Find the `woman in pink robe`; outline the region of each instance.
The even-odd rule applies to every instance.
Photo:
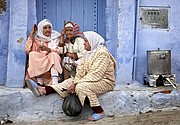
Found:
[[[60,33],[54,30],[51,29],[53,29],[52,25],[50,21],[46,19],[45,19],[38,23],[38,26],[34,25],[30,34],[30,35],[27,40],[25,46],[25,51],[28,56],[29,56],[29,60],[28,65],[26,77],[26,82],[30,79],[34,80],[36,82],[40,85],[47,85],[54,84],[58,83],[59,75],[60,74],[62,73],[61,62],[60,51],[58,46],[60,38]]]

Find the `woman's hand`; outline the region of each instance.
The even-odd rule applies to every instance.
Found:
[[[75,93],[75,90],[76,84],[71,84],[71,86],[67,89],[69,93]]]
[[[34,24],[31,31],[30,36],[31,37],[33,38],[37,30],[37,26],[38,25]]]
[[[77,60],[78,58],[77,54],[75,53],[66,52],[66,57],[70,57],[72,59]]]
[[[51,49],[43,45],[41,47],[40,45],[41,51],[47,51],[49,54],[51,51]]]
[[[59,45],[61,47],[65,46],[64,45],[64,41],[65,29],[62,29],[60,38]]]
[[[64,36],[65,34],[65,28],[63,28],[61,32],[61,35]]]
[[[71,58],[72,57],[72,53],[68,52],[66,52],[66,57],[70,57]]]

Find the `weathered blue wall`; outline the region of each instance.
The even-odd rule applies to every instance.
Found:
[[[28,22],[27,26],[28,24],[27,31],[27,36],[29,36],[29,34],[31,31],[33,24],[37,24],[36,9],[36,0],[28,0],[28,17],[27,24]]]
[[[26,40],[27,28],[27,20],[28,4],[27,0],[22,0],[24,1],[18,0],[12,0],[14,1],[10,1],[10,11],[9,30],[9,39],[8,54],[7,73],[6,86],[9,87],[23,87],[24,75],[25,63],[24,43],[24,40]]]
[[[36,23],[37,20],[36,15],[36,0],[23,0],[25,1],[17,0],[12,0],[14,1],[7,0],[7,7],[6,11],[4,15],[0,17],[1,22],[1,26],[0,28],[1,32],[0,53],[0,85],[4,84],[8,87],[23,87],[24,85],[25,68],[26,64],[26,56],[24,52],[24,48],[25,42],[31,30],[32,25]]]
[[[161,50],[171,50],[171,71],[176,74],[177,83],[180,83],[180,37],[179,33],[180,29],[180,20],[179,22],[180,16],[180,7],[179,9],[180,1],[178,0],[162,0],[154,0],[148,1],[150,0],[139,0],[139,5],[142,6],[166,7],[170,7],[169,27],[169,30],[146,28],[138,28],[138,39],[137,44],[138,42],[137,57],[136,77],[136,78],[138,82],[142,83],[143,81],[143,76],[146,72],[147,74],[147,62],[146,51],[149,50],[157,50],[158,46]]]
[[[107,23],[106,24],[106,43],[105,41],[106,46],[111,53],[116,59],[117,57],[117,41],[118,43],[117,36],[118,29],[117,25],[118,27],[117,22],[117,15],[116,17],[118,6],[118,1],[111,0],[107,0],[106,3],[106,22],[109,22]],[[117,77],[117,74],[116,75]]]
[[[129,0],[123,1],[125,0],[119,0],[118,5],[118,10],[116,14],[116,16],[118,19],[117,26],[118,24],[118,39],[117,54],[117,58],[116,58],[118,66],[117,75],[117,82],[120,84],[132,83],[132,78],[133,60],[134,42],[134,32],[135,14],[135,0]]]
[[[107,38],[106,45],[107,47],[116,59],[118,65],[116,74],[116,78],[117,84],[121,84],[132,83],[133,73],[135,73],[135,79],[141,83],[142,83],[144,73],[146,73],[146,51],[159,47],[162,49],[172,49],[172,73],[175,73],[177,76],[177,83],[180,83],[179,73],[180,75],[180,57],[179,53],[180,49],[180,37],[178,31],[180,31],[180,21],[179,23],[180,14],[179,16],[180,10],[178,6],[180,4],[180,0],[175,0],[171,1],[167,0],[162,1],[160,0],[119,0],[106,0],[106,40]],[[0,69],[2,69],[0,72],[0,84],[5,84],[9,87],[21,87],[23,86],[25,70],[26,58],[24,51],[24,45],[28,35],[31,30],[32,25],[37,22],[36,15],[36,0],[18,0],[8,1],[8,8],[5,16],[1,20],[1,32],[0,55]],[[138,9],[136,15],[136,7],[137,1],[140,6],[165,6],[169,5],[171,7],[170,24],[170,30],[168,31],[157,30],[147,29],[136,29],[138,22],[138,17],[136,21],[136,19],[138,13]],[[21,37],[23,41],[18,41]],[[133,60],[136,59],[136,55],[138,60]],[[140,36],[144,36],[143,38]]]
[[[1,85],[5,84],[6,80],[7,66],[7,62],[8,50],[8,46],[9,40],[8,42],[9,33],[8,35],[9,29],[9,0],[6,0],[7,4],[6,5],[6,12],[4,13],[3,14],[0,19],[1,19],[1,26],[0,28],[1,36],[0,40],[1,38],[0,47],[0,85]]]

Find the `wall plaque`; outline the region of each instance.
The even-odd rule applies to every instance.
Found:
[[[140,28],[152,28],[165,29],[169,29],[169,11],[170,7],[140,7],[139,10],[139,14]]]

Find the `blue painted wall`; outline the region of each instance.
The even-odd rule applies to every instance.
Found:
[[[9,30],[9,39],[8,52],[7,71],[6,86],[9,87],[23,87],[25,66],[25,62],[24,43],[25,39],[26,41],[27,31],[27,23],[28,5],[28,0],[22,0],[24,1],[18,0],[12,0],[14,1],[10,1],[10,7]]]
[[[167,0],[162,1],[160,0],[119,0],[106,0],[105,24],[106,28],[106,45],[107,47],[116,59],[118,65],[116,74],[116,78],[117,84],[121,84],[132,83],[133,79],[131,78],[135,78],[138,82],[142,83],[144,73],[146,73],[146,51],[150,49],[155,49],[160,46],[161,49],[172,49],[172,72],[177,75],[177,83],[180,83],[179,73],[180,75],[180,56],[179,52],[180,44],[180,35],[179,37],[180,25],[179,18],[180,8],[179,10],[180,0],[175,0],[171,1]],[[1,17],[1,28],[0,59],[0,69],[2,69],[0,72],[0,84],[4,84],[9,87],[21,87],[23,86],[25,70],[26,58],[24,51],[24,45],[28,35],[31,30],[32,25],[37,22],[36,9],[36,0],[15,0],[11,1],[7,0],[7,11],[5,16]],[[138,11],[136,7],[137,2],[142,6],[164,6],[171,5],[170,27],[169,31],[156,30],[148,29],[136,29],[138,22],[138,18],[136,21],[136,17],[138,17]],[[22,42],[19,43],[20,38],[23,38]],[[135,77],[132,76],[135,72]]]
[[[158,46],[161,50],[171,50],[171,73],[175,73],[176,75],[177,83],[180,83],[180,37],[179,33],[180,29],[180,20],[179,22],[180,16],[180,7],[179,9],[180,1],[178,0],[164,0],[162,3],[162,0],[150,0],[152,1],[146,0],[139,0],[139,6],[143,6],[162,7],[168,7],[170,8],[169,21],[169,30],[162,29],[142,28],[138,27],[138,33],[137,31],[138,37],[137,46],[138,44],[137,53],[137,58],[136,77],[137,81],[141,82],[142,84],[144,74],[147,73],[147,62],[146,51],[149,50],[157,50]]]
[[[1,77],[0,78],[0,83],[1,85],[5,84],[8,87],[23,87],[24,83],[25,68],[26,60],[26,56],[24,52],[24,48],[25,42],[29,33],[31,29],[32,23],[33,25],[36,21],[35,1],[33,0],[22,0],[24,1],[18,0],[12,0],[14,1],[7,0],[7,10],[5,14],[1,19],[1,31],[3,31],[3,34],[1,35],[0,54],[0,68],[2,69],[0,72]]]
[[[133,59],[134,53],[133,55],[134,49],[134,33],[135,15],[135,0],[129,0],[123,1],[125,0],[119,0],[117,4],[118,6],[118,8],[115,16],[117,19],[117,36],[118,40],[117,49],[117,56],[116,58],[118,66],[117,75],[117,79],[116,79],[119,84],[123,84],[132,83],[133,64]]]
[[[9,40],[8,42],[9,34],[8,36],[9,28],[9,0],[6,0],[7,4],[7,8],[5,13],[2,13],[4,14],[0,17],[1,21],[1,25],[0,29],[1,35],[0,40],[1,38],[0,42],[1,40],[0,45],[0,85],[4,85],[6,81],[7,65],[8,48],[8,46]]]

